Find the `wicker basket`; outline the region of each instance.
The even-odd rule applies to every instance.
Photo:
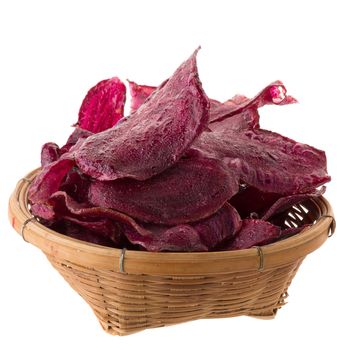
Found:
[[[199,253],[156,253],[136,251],[128,251],[100,246],[79,241],[53,231],[40,224],[32,217],[27,204],[27,189],[37,171],[33,171],[20,181],[10,199],[9,206],[9,217],[13,227],[27,241],[38,247],[44,252],[51,263],[71,286],[81,295],[92,308],[105,331],[112,334],[125,335],[149,328],[163,326],[201,318],[230,317],[244,315],[266,318],[274,317],[278,309],[284,305],[288,287],[306,255],[321,246],[334,231],[335,225],[331,205],[322,197],[316,200],[309,200],[300,205],[292,207],[286,214],[286,220],[292,225],[314,223],[311,227],[292,237],[269,245],[238,251]]]

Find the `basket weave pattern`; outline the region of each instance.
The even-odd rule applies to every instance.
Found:
[[[113,334],[126,334],[148,328],[162,326],[196,319],[239,316],[243,315],[273,317],[278,309],[285,304],[286,292],[299,266],[301,261],[282,267],[261,272],[253,271],[215,275],[171,276],[132,275],[99,270],[91,270],[68,262],[58,261],[48,256],[49,260],[65,279],[88,303],[95,313],[104,329]]]
[[[292,207],[286,214],[286,223],[291,226],[313,223],[312,227],[293,237],[262,247],[255,247],[241,251],[200,253],[157,253],[129,251],[99,246],[72,239],[48,229],[31,217],[27,202],[27,192],[30,181],[34,178],[36,171],[32,171],[24,180],[20,181],[10,199],[9,210],[10,221],[17,232],[21,233],[24,239],[40,248],[54,267],[64,278],[86,301],[94,311],[104,330],[112,334],[125,335],[149,328],[158,327],[203,318],[230,317],[244,315],[265,318],[274,317],[278,309],[284,306],[288,288],[305,256],[323,244],[334,224],[332,209],[327,201],[323,198],[308,201],[301,205]]]

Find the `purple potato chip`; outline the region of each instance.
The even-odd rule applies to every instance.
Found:
[[[38,218],[43,219],[47,221],[52,223],[56,219],[57,219],[55,211],[53,207],[46,202],[40,202],[36,203],[32,203],[30,207],[30,211],[32,215]]]
[[[204,159],[196,157],[182,158],[173,166],[160,174],[144,181],[140,181],[132,179],[123,179],[112,181],[92,181],[89,193],[89,202],[95,206],[115,209],[142,221],[163,224],[177,224],[195,221],[213,214],[230,198],[238,191],[237,178],[221,166],[219,162],[213,159]]]
[[[58,145],[54,143],[50,142],[43,144],[41,151],[41,166],[43,167],[59,159],[60,155],[60,149]]]
[[[80,139],[70,150],[70,151],[63,154],[58,160],[47,165],[41,170],[30,185],[28,191],[28,200],[31,205],[31,210],[34,215],[49,220],[53,219],[54,214],[51,208],[48,204],[48,201],[52,194],[58,191],[66,176],[75,165],[74,152],[80,147],[83,140]]]
[[[198,77],[196,62],[197,49],[194,54],[178,68],[172,77],[167,81],[165,85],[157,89],[148,100],[125,121],[118,124],[113,128],[92,136],[87,139],[76,154],[76,161],[78,166],[85,174],[100,180],[114,180],[127,177],[139,180],[145,180],[165,170],[177,162],[195,139],[207,125],[209,116],[209,102],[203,90]]]
[[[248,218],[255,214],[260,218],[262,214],[266,212],[281,196],[281,194],[271,192],[267,192],[261,191],[254,187],[250,186],[246,186],[245,188],[241,190],[229,200],[229,203],[236,208],[242,218]]]
[[[267,244],[272,242],[278,239],[281,232],[280,228],[268,222],[262,220],[254,219],[243,219],[241,230],[237,232],[230,244],[225,247],[225,250],[247,249],[255,246],[259,246]]]
[[[237,95],[231,99],[221,104],[222,105],[215,104],[211,110],[210,119],[210,123],[217,122],[221,121],[225,119],[233,116],[239,114],[248,109],[256,110],[261,107],[267,104],[271,104],[282,105],[296,103],[297,101],[294,97],[286,95],[287,91],[284,85],[281,81],[275,81],[267,86],[252,99],[248,99],[242,95]]]
[[[52,206],[47,203],[52,194],[58,191],[62,182],[68,173],[74,166],[74,161],[71,153],[68,152],[56,161],[45,166],[30,185],[28,191],[28,200],[31,205],[31,213],[35,216],[48,220],[53,220],[56,216]]]
[[[126,92],[126,88],[123,82],[122,82],[116,77],[101,81],[89,90],[81,105],[79,113],[79,119],[76,125],[83,129],[87,130],[93,133],[97,133],[108,129],[115,125],[123,116]]]
[[[241,181],[262,191],[284,194],[291,194],[308,192],[330,180],[327,172],[326,157],[324,152],[308,145],[300,143],[276,133],[267,130],[259,129],[240,131],[228,129],[223,131],[209,132],[203,132],[191,147],[191,151],[196,151],[206,157],[220,159],[229,167],[241,170],[239,176]]]
[[[147,99],[157,88],[157,87],[150,86],[146,85],[140,85],[134,82],[128,80],[131,97],[131,104],[130,102],[131,113],[135,112]]]
[[[59,188],[64,178],[67,174],[74,166],[74,160],[69,153],[67,153],[56,161],[49,164],[44,167],[31,184],[28,191],[28,198],[31,204],[41,203],[45,202],[49,199],[52,194],[59,190]]]

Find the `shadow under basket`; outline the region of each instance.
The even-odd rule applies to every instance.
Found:
[[[324,197],[305,201],[300,205],[294,206],[284,213],[289,226],[312,225],[296,235],[269,245],[236,251],[192,253],[159,253],[124,250],[100,246],[73,239],[46,228],[31,215],[28,206],[27,194],[29,185],[37,173],[37,169],[20,180],[9,201],[9,218],[15,230],[22,235],[23,239],[41,249],[49,260],[74,290],[78,292],[92,308],[105,331],[114,335],[126,335],[149,328],[165,326],[202,318],[214,318],[246,315],[262,318],[273,318],[280,307],[284,306],[287,290],[305,256],[320,247],[335,230],[335,222],[331,206]]]

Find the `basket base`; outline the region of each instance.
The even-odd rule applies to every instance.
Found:
[[[278,310],[283,306],[288,295],[287,290],[303,259],[275,269],[260,271],[250,271],[210,276],[166,276],[135,275],[109,271],[96,271],[64,261],[56,260],[53,256],[47,255],[48,259],[64,278],[84,299],[90,305],[104,330],[111,335],[127,335],[151,328],[156,328],[204,318],[225,318],[241,316],[248,316],[265,320],[274,318]]]

